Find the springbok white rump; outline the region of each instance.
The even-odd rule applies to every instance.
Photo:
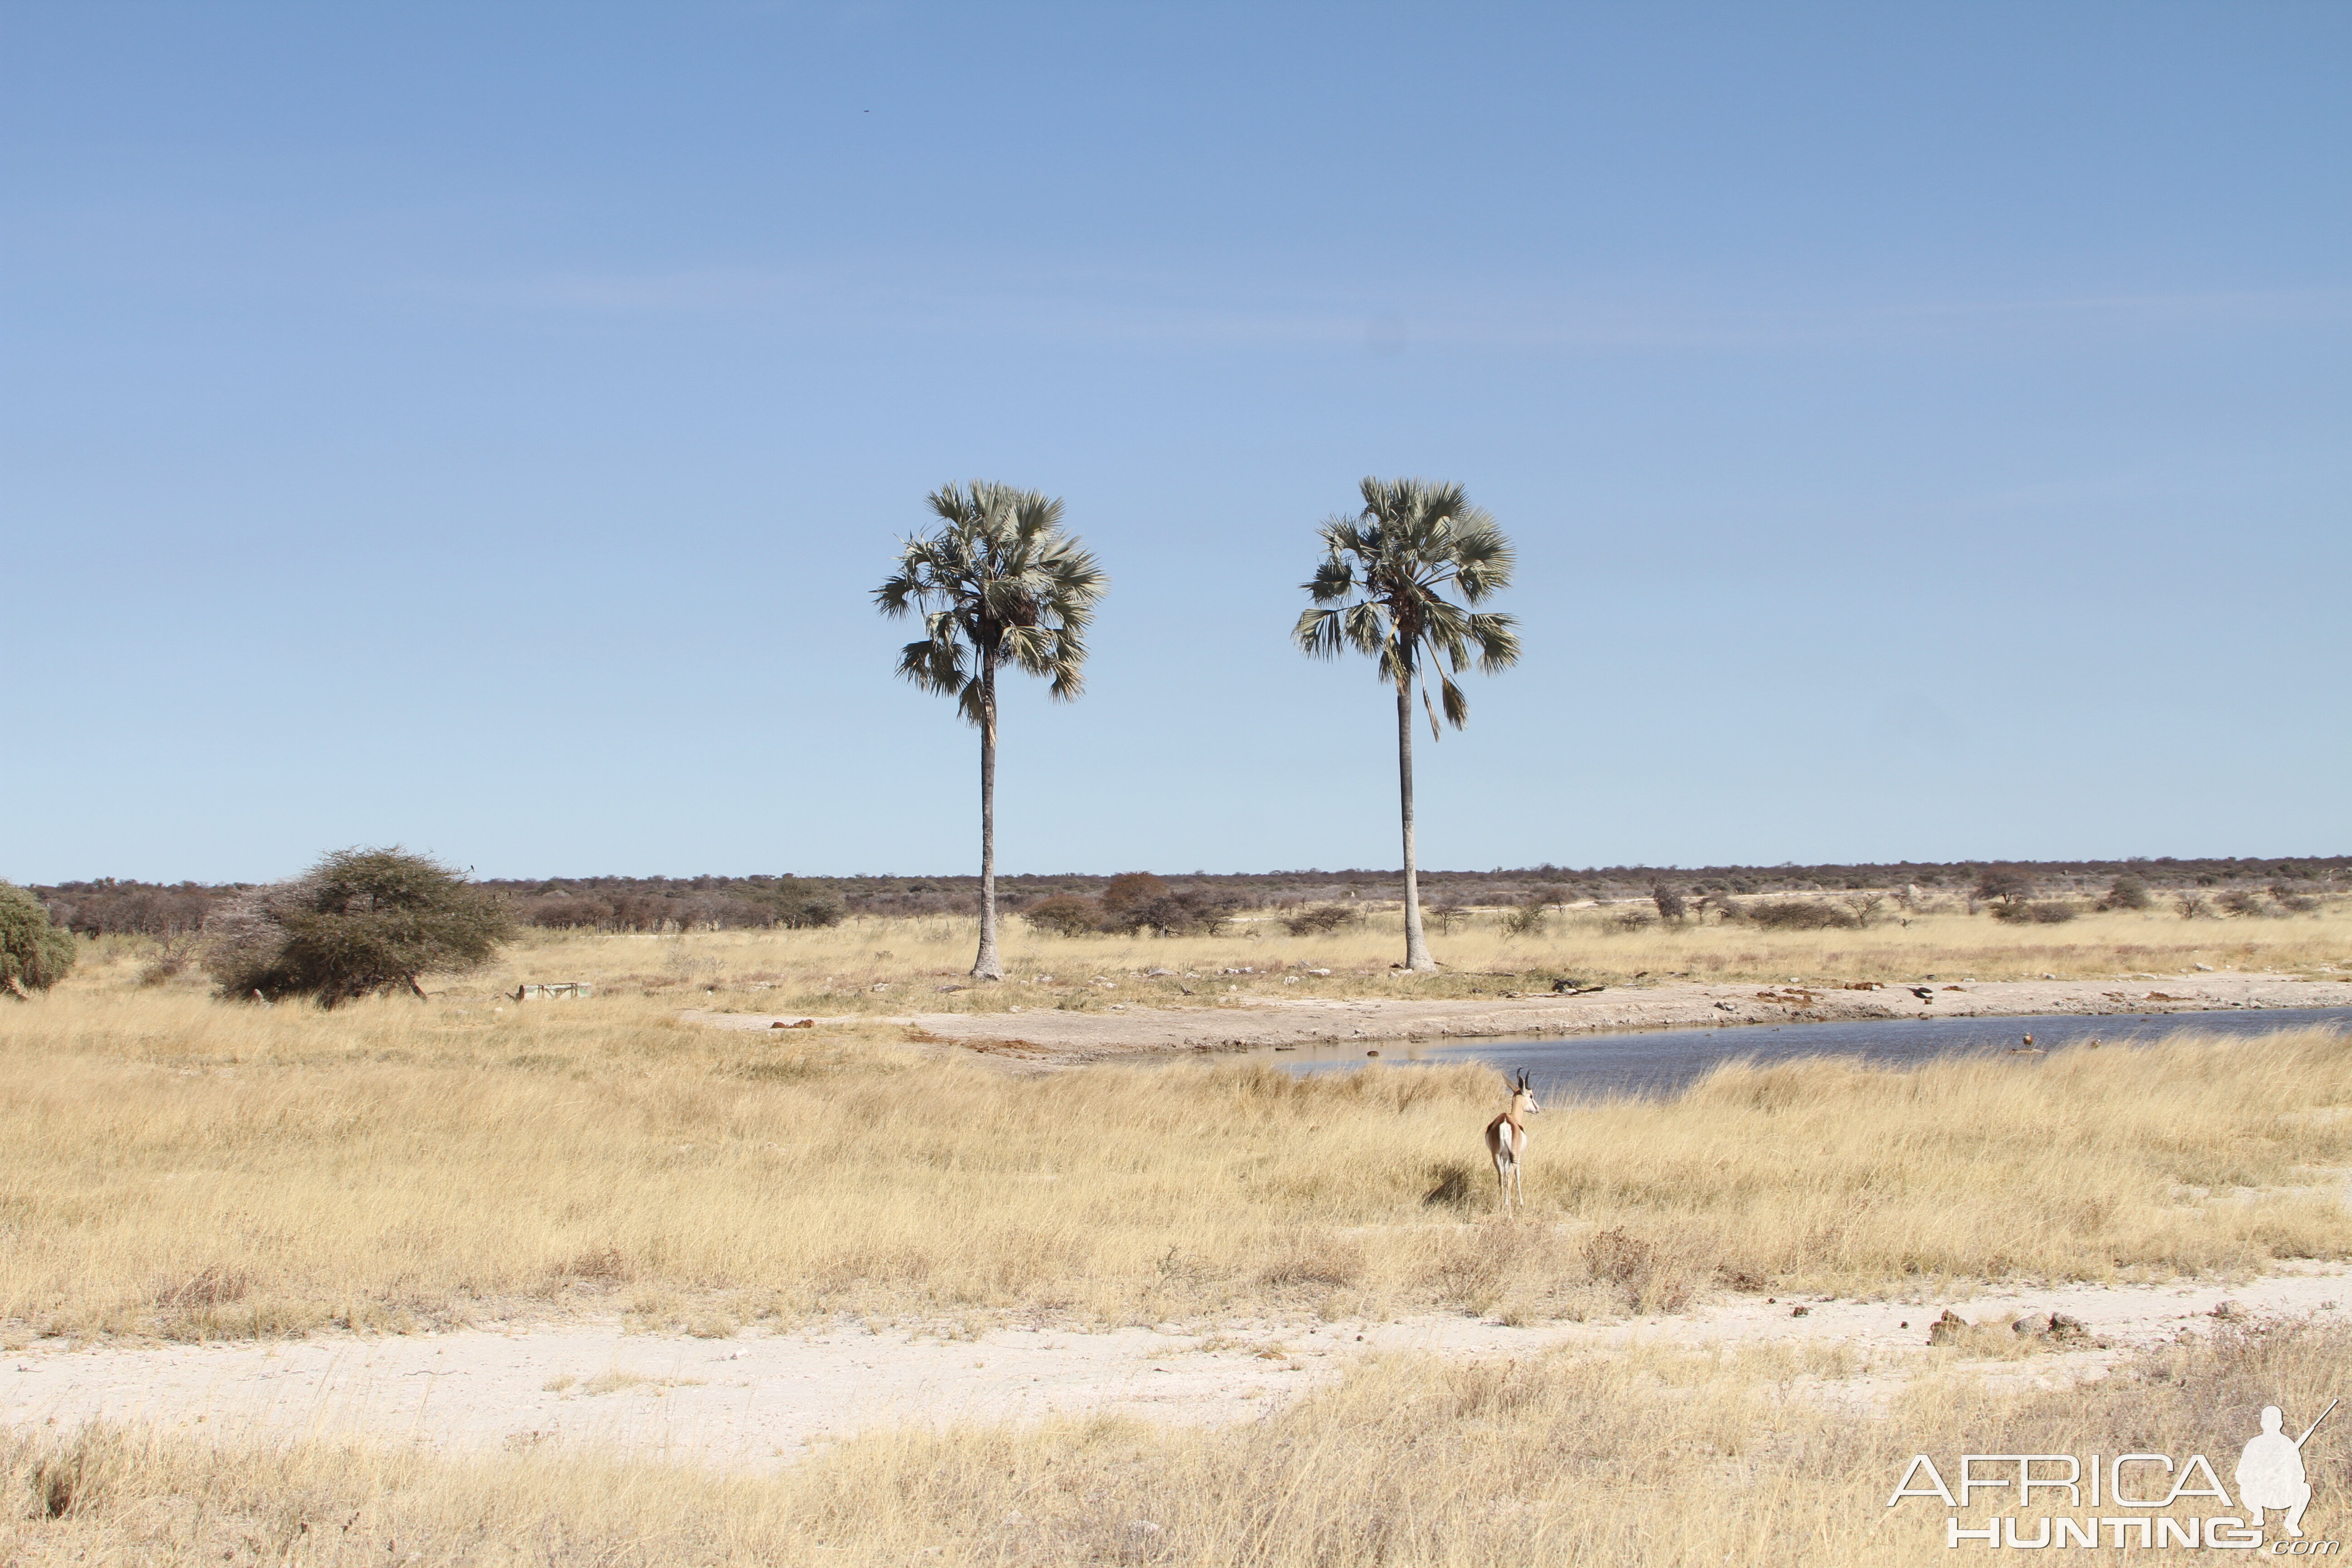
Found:
[[[1503,1209],[1508,1213],[1515,1194],[1521,1206],[1525,1205],[1521,1165],[1528,1137],[1523,1117],[1541,1111],[1531,1089],[1528,1072],[1523,1069],[1516,1077],[1510,1108],[1492,1120],[1486,1128],[1486,1142],[1496,1171]]]

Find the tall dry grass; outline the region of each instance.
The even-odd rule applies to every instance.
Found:
[[[0,1435],[0,1559],[14,1563],[547,1564],[553,1568],[675,1568],[742,1564],[1244,1564],[1260,1568],[1622,1563],[1820,1568],[1948,1562],[1943,1506],[1930,1498],[1885,1506],[1913,1453],[1928,1452],[1949,1477],[1960,1453],[2205,1453],[2227,1485],[2234,1453],[2272,1402],[2302,1419],[2343,1389],[2352,1331],[2310,1323],[2164,1348],[2082,1387],[2008,1393],[1958,1373],[1928,1380],[1873,1415],[1790,1353],[1563,1352],[1512,1363],[1377,1362],[1261,1422],[1221,1431],[1162,1430],[1118,1420],[873,1435],[766,1480],[534,1449],[470,1464],[352,1446],[218,1447],[121,1429]],[[2312,1443],[2311,1538],[2342,1535],[2346,1442],[2340,1430]],[[2023,1516],[2027,1537],[2057,1499],[2045,1492]],[[2195,1498],[2163,1512],[2172,1518],[2219,1511]],[[1981,1500],[1961,1520],[1975,1529],[1993,1515]]]
[[[2253,1268],[2271,1258],[2352,1253],[2341,1184],[2352,1144],[2352,1044],[2323,1031],[2053,1053],[2048,1059],[1952,1061],[1898,1074],[1824,1062],[1723,1069],[1673,1100],[1554,1107],[1534,1125],[1525,1223],[1496,1223],[1478,1131],[1501,1101],[1497,1079],[1476,1068],[1387,1068],[1302,1079],[1253,1063],[1102,1068],[1017,1081],[871,1025],[741,1036],[679,1026],[667,994],[522,1007],[385,999],[324,1012],[215,1005],[194,992],[105,983],[103,970],[45,999],[0,1006],[0,1333],[249,1335],[460,1320],[486,1310],[619,1310],[662,1326],[856,1311],[932,1319],[1044,1312],[1083,1322],[1444,1307],[1528,1318],[1672,1308],[1719,1285],[1899,1292],[2016,1273],[2087,1279]]]

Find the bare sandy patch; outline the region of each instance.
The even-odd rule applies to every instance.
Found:
[[[1385,1321],[1250,1321],[1087,1332],[1054,1328],[1002,1328],[968,1339],[852,1325],[719,1340],[628,1333],[618,1321],[496,1327],[419,1335],[196,1345],[37,1345],[0,1358],[0,1427],[73,1427],[92,1419],[146,1426],[223,1442],[354,1437],[451,1454],[554,1447],[770,1470],[866,1432],[1118,1414],[1174,1427],[1258,1420],[1377,1354],[1421,1353],[1456,1363],[1526,1357],[1560,1347],[1668,1348],[1778,1355],[1825,1396],[1871,1405],[1889,1400],[1919,1376],[1974,1360],[1990,1384],[2054,1388],[2103,1372],[2135,1351],[2226,1323],[2336,1314],[2352,1301],[2352,1267],[2315,1265],[2227,1284],[2007,1286],[1939,1302],[1738,1297],[1668,1316],[1513,1326],[1492,1318],[1425,1313]],[[2000,1361],[1927,1346],[1929,1324],[1945,1310],[1990,1329],[2059,1313],[2083,1323],[2088,1342]]]

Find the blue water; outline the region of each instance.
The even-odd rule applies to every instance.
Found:
[[[1539,1098],[1588,1099],[1613,1095],[1662,1096],[1687,1085],[1723,1062],[1744,1059],[1765,1064],[1806,1057],[1847,1057],[1880,1066],[1906,1066],[1945,1056],[2002,1054],[2020,1047],[2025,1034],[2042,1049],[2094,1040],[2113,1044],[2149,1041],[2178,1030],[2250,1035],[2319,1024],[2352,1029],[2352,1008],[2249,1008],[2154,1015],[2053,1016],[1979,1018],[1890,1019],[1601,1034],[1528,1040],[1303,1046],[1291,1052],[1255,1052],[1296,1072],[1315,1073],[1364,1067],[1372,1049],[1381,1065],[1482,1062],[1511,1073],[1527,1068]]]

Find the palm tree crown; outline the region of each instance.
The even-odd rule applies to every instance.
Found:
[[[1303,612],[1294,630],[1295,640],[1309,655],[1329,658],[1349,647],[1375,658],[1380,678],[1409,693],[1414,675],[1425,672],[1422,696],[1434,734],[1440,733],[1424,679],[1435,673],[1445,719],[1458,730],[1467,722],[1468,700],[1451,678],[1472,666],[1490,674],[1513,665],[1520,652],[1514,616],[1467,609],[1508,586],[1515,560],[1512,548],[1489,513],[1468,502],[1460,485],[1366,478],[1360,486],[1365,505],[1359,516],[1330,518],[1318,530],[1328,552],[1305,588],[1318,607]],[[1458,591],[1464,605],[1446,597],[1448,585]]]
[[[1061,529],[1063,501],[1002,484],[976,481],[961,489],[951,485],[931,494],[928,503],[944,522],[933,534],[908,540],[897,570],[873,594],[877,606],[887,616],[920,613],[928,636],[903,647],[897,671],[924,690],[956,697],[964,718],[992,729],[994,667],[1003,662],[1049,680],[1055,700],[1073,700],[1082,691],[1086,631],[1108,581],[1093,556]]]

